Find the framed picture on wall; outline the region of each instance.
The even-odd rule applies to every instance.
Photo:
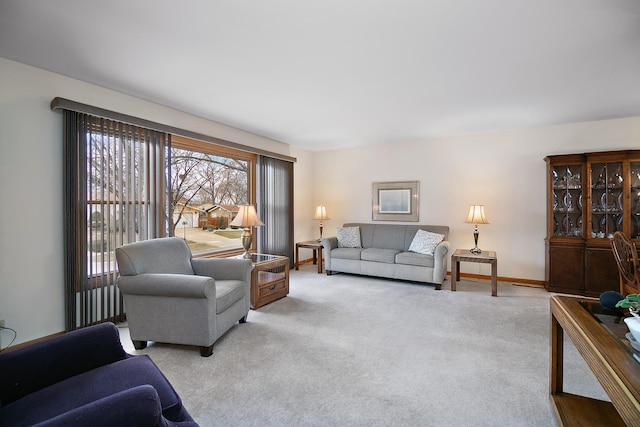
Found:
[[[419,181],[405,181],[401,182],[374,182],[372,189],[372,219],[375,221],[419,221],[419,214],[418,210],[419,202]]]

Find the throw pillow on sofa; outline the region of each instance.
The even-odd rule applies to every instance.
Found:
[[[417,231],[417,232],[409,248],[409,251],[418,253],[422,254],[433,255],[436,247],[444,239],[444,235],[427,231],[421,229]]]
[[[339,248],[362,248],[361,242],[360,229],[359,227],[338,227],[336,233]]]

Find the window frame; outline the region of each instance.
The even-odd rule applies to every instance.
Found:
[[[206,154],[229,158],[247,162],[247,204],[256,204],[256,168],[258,156],[256,154],[228,147],[222,146],[180,135],[171,134],[171,149],[175,148],[200,152]],[[199,252],[193,255],[194,258],[207,258],[228,257],[240,255],[245,252],[241,245],[237,248],[223,249]],[[257,246],[256,233],[252,233],[252,241],[251,250],[255,251]],[[174,215],[170,207],[170,218]]]

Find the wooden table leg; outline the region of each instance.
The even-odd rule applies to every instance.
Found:
[[[318,250],[318,273],[321,274],[323,269],[323,260],[322,247],[319,247]]]
[[[497,295],[497,259],[491,262],[491,276],[492,292],[492,296],[496,297]]]
[[[455,261],[453,257],[452,256],[451,269],[451,291],[456,291],[456,283],[459,279],[459,262],[456,257]]]
[[[299,270],[299,246],[300,245],[296,244],[296,249],[295,266],[295,270]]]
[[[563,330],[553,314],[551,319],[550,350],[550,395],[556,395],[562,393],[563,389],[563,334]]]

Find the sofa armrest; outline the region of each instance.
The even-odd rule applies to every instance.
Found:
[[[331,270],[332,270],[331,265],[332,262],[331,257],[331,251],[338,247],[337,237],[333,236],[334,237],[327,237],[322,239],[323,251],[326,274],[330,274]]]
[[[338,247],[338,244],[337,237],[333,236],[335,237],[331,237],[323,238],[322,241],[323,249],[328,252]]]
[[[247,259],[223,258],[203,258],[199,259],[192,259],[192,266],[196,275],[212,277],[219,280],[241,280],[250,283],[252,266],[251,260]]]
[[[447,270],[448,259],[447,255],[450,248],[450,243],[446,240],[442,240],[436,247],[434,251],[434,270],[433,275],[434,279],[437,283],[442,284],[446,276]]]
[[[184,298],[208,298],[215,299],[216,295],[215,286],[215,280],[210,277],[199,276],[195,275],[173,274],[154,274],[148,273],[131,276],[121,276],[118,278],[117,285],[124,294],[160,296]]]
[[[169,421],[163,417],[160,399],[155,389],[150,385],[141,385],[115,394],[76,408],[38,424],[43,427],[63,427],[72,425],[86,427],[137,426],[139,427],[178,426],[197,425],[193,422],[177,423]]]
[[[113,362],[129,357],[122,347],[117,327],[112,323],[104,323],[74,331],[12,351],[6,351],[0,354],[0,407],[10,403],[24,396],[65,379]]]
[[[434,259],[438,258],[441,259],[445,259],[446,262],[446,255],[448,254],[450,246],[449,242],[446,240],[441,241],[436,247],[434,251]]]

